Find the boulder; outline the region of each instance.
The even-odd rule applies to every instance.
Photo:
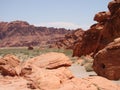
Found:
[[[0,66],[1,74],[6,76],[7,75],[13,76],[17,75],[17,72],[15,68],[20,64],[20,62],[18,58],[16,56],[12,55],[8,54],[10,55],[7,55],[0,59]]]
[[[50,52],[52,53],[43,54],[34,58],[28,60],[24,63],[23,64],[22,66],[21,64],[21,71],[20,76],[24,77],[25,78],[29,81],[33,81],[37,87],[38,88],[44,90],[54,90],[59,88],[64,81],[65,83],[65,81],[70,79],[74,77],[70,71],[67,67],[71,65],[71,62],[69,58],[63,54],[62,53],[58,53]]]
[[[71,72],[67,68],[63,67],[62,67],[55,69],[50,69],[40,68],[36,66],[31,66],[32,70],[27,73],[24,74],[24,78],[25,78],[29,81],[33,81],[33,82],[36,86],[38,89],[43,90],[96,90],[100,89],[107,90],[119,90],[120,87],[116,84],[112,83],[111,81],[104,78],[103,77],[95,76],[84,78],[77,78],[73,76]]]
[[[28,46],[28,50],[33,50],[34,49],[33,46]]]
[[[33,66],[31,72],[24,73],[24,78],[25,78],[29,81],[33,81],[37,87],[41,90],[41,89],[44,90],[57,90],[62,84],[64,82],[68,80],[69,80],[74,77],[70,71],[71,70],[66,69],[68,68],[62,67],[57,69],[47,70],[49,69],[39,68],[35,66]]]
[[[103,49],[101,50],[96,54],[94,60],[95,58],[93,65],[94,71],[99,75],[107,78],[112,80],[116,80],[120,79],[120,38],[118,38],[113,41],[115,42],[113,42],[108,45]]]
[[[70,58],[66,56],[62,53],[59,53],[51,52],[49,53],[43,54],[39,56],[38,56],[26,61],[24,64],[29,65],[35,65],[40,68],[53,69],[55,69],[61,67],[66,67],[71,66],[72,63],[70,59],[68,59]]]

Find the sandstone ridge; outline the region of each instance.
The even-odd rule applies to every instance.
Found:
[[[65,35],[66,34],[69,32],[71,31],[69,30],[67,30],[63,28],[59,28],[59,29],[51,27],[52,28],[42,27],[37,27],[33,25],[31,25],[28,23],[24,21],[14,21],[10,22],[0,22],[0,47],[15,47],[30,46],[41,46],[54,44],[56,41],[62,39]]]
[[[50,53],[44,54],[33,58],[28,60],[24,62],[20,62],[14,55],[8,55],[0,59],[0,61],[5,62],[4,64],[2,63],[0,63],[0,70],[2,75],[0,75],[0,90],[96,90],[100,89],[105,90],[119,90],[120,88],[118,85],[102,77],[96,76],[84,78],[79,78],[75,77],[72,73],[68,68],[71,64],[72,64],[70,59],[68,57],[61,53],[56,53],[52,52]],[[15,67],[10,69],[5,67]],[[14,61],[12,65],[10,61]],[[13,73],[13,71],[15,72],[17,73]],[[7,68],[5,69],[2,68]],[[6,70],[7,69],[8,69],[8,71]],[[3,73],[6,72],[5,74]]]

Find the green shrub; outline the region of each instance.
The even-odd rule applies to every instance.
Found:
[[[86,63],[84,66],[86,71],[88,72],[93,71],[92,65],[94,64],[92,63]]]

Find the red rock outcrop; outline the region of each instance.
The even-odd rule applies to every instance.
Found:
[[[25,64],[25,66],[27,65],[31,66],[29,65],[34,65],[40,68],[53,69],[61,67],[66,67],[71,66],[72,62],[70,61],[69,57],[65,56],[63,53],[59,53],[51,52],[50,53],[39,55],[41,56],[38,56],[26,61],[24,64]]]
[[[40,56],[38,56],[25,62],[18,65],[20,69],[20,73],[17,75],[13,77],[9,76],[1,76],[0,74],[0,90],[96,90],[100,89],[107,90],[119,90],[120,88],[117,84],[115,84],[108,80],[102,77],[96,76],[85,78],[76,78],[67,67],[72,64],[69,58],[63,54],[59,53],[47,53],[49,54],[44,54]],[[16,63],[15,65],[10,64],[13,66],[16,66]],[[13,60],[14,62],[14,57]]]
[[[50,47],[62,48],[69,49],[73,49],[75,44],[78,42],[81,42],[82,40],[82,38],[84,31],[85,30],[79,29],[72,31],[69,33],[67,33],[63,39],[59,40],[52,46]]]
[[[35,25],[30,25],[29,23],[22,21],[13,21],[11,22],[0,22],[0,38],[1,42],[0,43],[0,47],[12,47],[27,46],[31,46],[29,45],[36,46],[45,46],[46,44],[48,45],[52,44],[56,42],[56,40],[58,40],[62,39],[65,35],[66,34],[71,31],[69,30],[67,30],[63,28],[58,28],[60,29],[55,28],[39,27],[33,26]]]
[[[95,15],[94,20],[98,21],[98,23],[93,25],[92,25],[90,29],[86,31],[85,32],[83,36],[82,43],[81,42],[79,43],[80,42],[77,43],[73,53],[73,56],[79,56],[89,54],[93,52],[94,52],[94,54],[98,52],[98,51],[102,49],[108,44],[114,40],[115,38],[120,37],[120,3],[115,2],[117,1],[114,1],[110,2],[108,6],[109,10],[109,12],[101,12]]]
[[[101,50],[96,54],[94,60],[95,58],[93,65],[94,70],[98,75],[103,76],[109,79],[116,80],[120,79],[120,38],[116,39],[115,38],[114,42],[113,42],[109,44],[103,49]]]
[[[20,64],[20,62],[18,58],[17,58],[13,55],[8,55],[4,56],[4,57],[0,59],[0,70],[2,75],[7,76],[5,75],[13,76],[17,75],[16,67]]]
[[[36,84],[37,88],[45,90],[57,90],[61,85],[61,84],[67,80],[68,80],[74,77],[70,71],[66,68],[72,64],[69,58],[63,54],[61,53],[55,53],[51,52],[51,53],[44,54],[28,60],[20,67],[22,67],[21,70],[20,76],[21,76],[25,77],[28,81],[32,81]]]
[[[110,15],[111,15],[110,12],[100,12],[94,16],[94,20],[98,22],[104,22],[109,19]]]

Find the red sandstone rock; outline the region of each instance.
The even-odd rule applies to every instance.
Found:
[[[77,43],[75,42],[79,42],[77,41],[81,42],[84,31],[81,29],[76,29],[78,30],[71,31],[71,32],[66,34],[64,38],[56,42],[56,44],[54,44],[54,46],[51,47],[62,48],[69,49],[73,49],[75,44]]]
[[[27,73],[23,76],[29,81],[33,81],[37,86],[39,89],[48,90],[56,90],[60,87],[62,83],[72,78],[73,78],[73,76],[69,69],[62,67],[57,69],[47,70],[49,69],[39,68],[35,66],[33,66],[32,69],[31,73],[28,73],[27,75]]]
[[[114,0],[110,2],[109,1],[108,7],[111,13],[111,14],[115,14],[115,13],[118,9],[120,7],[120,3],[117,3],[120,1],[115,0],[117,1]]]
[[[76,78],[66,66],[64,68],[64,64],[67,62],[65,61],[69,62],[69,58],[64,55],[60,53],[48,53],[34,58],[27,61],[25,62],[27,63],[22,63],[18,66],[16,67],[20,68],[21,67],[20,73],[19,75],[21,76],[10,77],[12,76],[1,76],[0,74],[0,90],[96,90],[100,89],[107,90],[119,90],[120,87],[119,86],[104,78],[100,77],[96,77],[80,78]],[[13,63],[10,65],[15,66],[18,64],[13,64]],[[56,68],[57,64],[59,66]],[[45,68],[48,66],[50,68]],[[14,62],[14,57],[13,60]],[[59,64],[58,62],[59,60]]]
[[[105,47],[105,48],[101,50],[95,55],[95,59],[94,62],[93,67],[95,71],[98,75],[103,76],[107,78],[112,80],[116,80],[120,79],[120,38],[116,39],[114,39],[116,40]]]
[[[20,63],[19,59],[17,58],[13,55],[8,55],[4,56],[4,57],[0,59],[0,66],[1,74],[4,75],[8,75],[13,76],[17,75],[16,69],[15,69]]]
[[[74,77],[70,71],[67,67],[71,65],[71,62],[68,57],[61,53],[46,53],[48,54],[44,54],[31,59],[25,62],[21,67],[22,67],[20,75],[24,77],[29,81],[33,81],[39,89],[48,90],[57,90],[61,85],[61,84],[67,80],[68,80]]]
[[[101,15],[102,14],[104,13],[99,13],[96,17],[95,20],[99,21],[99,23],[92,25],[90,29],[86,31],[85,32],[83,36],[82,43],[81,42],[79,43],[80,42],[77,43],[75,49],[74,47],[73,56],[79,56],[89,54],[93,52],[94,53],[93,55],[94,57],[94,54],[98,52],[98,51],[102,49],[108,44],[114,40],[116,38],[120,37],[120,16],[119,18],[120,14],[120,3],[115,2],[117,1],[113,1],[109,3],[108,7],[110,11],[111,14],[108,19],[107,13],[106,15],[105,12],[104,15]],[[98,17],[99,15],[100,14],[100,17]]]
[[[99,12],[99,13],[95,15],[94,20],[98,22],[104,22],[109,19],[110,15],[110,12]]]
[[[28,49],[29,50],[33,50],[34,49],[33,46],[29,46]]]
[[[58,40],[62,39],[65,35],[66,34],[72,31],[68,30],[67,30],[63,28],[58,28],[60,29],[55,28],[39,27],[34,26],[29,24],[29,23],[22,21],[13,21],[11,22],[0,22],[0,47],[13,47],[28,46],[45,46],[43,45],[49,44],[50,45],[54,43]]]
[[[40,68],[53,69],[58,68],[64,66],[62,67],[66,67],[71,66],[72,63],[70,59],[68,59],[70,58],[66,56],[62,53],[60,53],[50,52],[50,53],[39,55],[41,56],[38,56],[26,61],[25,64],[28,65],[35,65]]]
[[[92,26],[91,29],[88,30],[84,32],[83,38],[81,42],[77,42],[73,51],[73,56],[80,56],[90,54],[92,51],[93,53],[96,48],[97,42],[99,38],[101,30],[103,29],[103,25],[101,24],[98,25],[97,23],[96,25]]]

